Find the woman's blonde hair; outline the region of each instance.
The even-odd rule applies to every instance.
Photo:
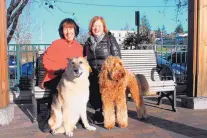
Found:
[[[92,35],[92,27],[94,23],[98,20],[100,20],[102,22],[103,26],[103,30],[106,35],[108,33],[108,29],[107,29],[105,21],[103,17],[98,16],[94,16],[91,20],[89,26],[89,35]]]

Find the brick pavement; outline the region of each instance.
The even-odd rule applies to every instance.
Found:
[[[155,105],[154,100],[146,100],[146,104],[147,108],[148,116],[147,120],[142,121],[138,120],[136,115],[134,103],[128,101],[129,124],[127,128],[122,129],[117,127],[109,131],[105,129],[101,126],[96,126],[98,130],[94,132],[90,132],[82,128],[78,128],[74,134],[74,138],[135,138],[207,138],[207,110],[195,110],[187,109],[178,106],[178,111],[175,113],[167,109],[172,109],[166,102],[160,106]],[[45,116],[45,107],[43,104],[41,107],[41,113],[38,117],[38,124],[32,124],[30,120],[31,118],[31,104],[23,104],[21,105],[19,104],[15,106],[15,116],[13,120],[9,125],[5,126],[0,126],[0,138],[65,138],[65,135],[61,135],[53,136],[48,133],[44,133],[40,130],[43,120]],[[177,105],[179,106],[179,101]]]

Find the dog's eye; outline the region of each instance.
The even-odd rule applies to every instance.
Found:
[[[75,64],[73,61],[72,64]]]
[[[82,64],[84,62],[80,61],[79,64]]]

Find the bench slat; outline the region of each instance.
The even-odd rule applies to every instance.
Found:
[[[121,50],[122,59],[124,66],[126,69],[131,71],[136,74],[140,74],[144,75],[148,82],[149,86],[149,90],[153,92],[164,91],[173,91],[175,87],[175,83],[173,80],[167,81],[161,81],[158,73],[156,72],[154,72],[154,77],[155,81],[152,81],[151,78],[152,78],[151,75],[152,68],[153,68],[157,67],[157,63],[156,52],[153,50]]]
[[[151,87],[150,86],[149,91],[154,92],[167,91],[174,91],[175,87],[176,86],[166,86],[164,87]]]

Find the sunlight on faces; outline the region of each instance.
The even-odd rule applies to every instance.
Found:
[[[72,74],[76,77],[80,77],[82,74],[86,73],[89,73],[89,67],[88,62],[87,62],[85,57],[78,57],[76,58],[68,59],[68,62],[70,69],[68,73],[74,73]]]
[[[63,26],[63,31],[65,39],[69,42],[73,41],[75,37],[75,32],[74,25],[72,24],[65,23]]]
[[[102,24],[101,20],[98,20],[94,22],[92,26],[92,32],[94,36],[100,36],[104,31],[103,22]]]

